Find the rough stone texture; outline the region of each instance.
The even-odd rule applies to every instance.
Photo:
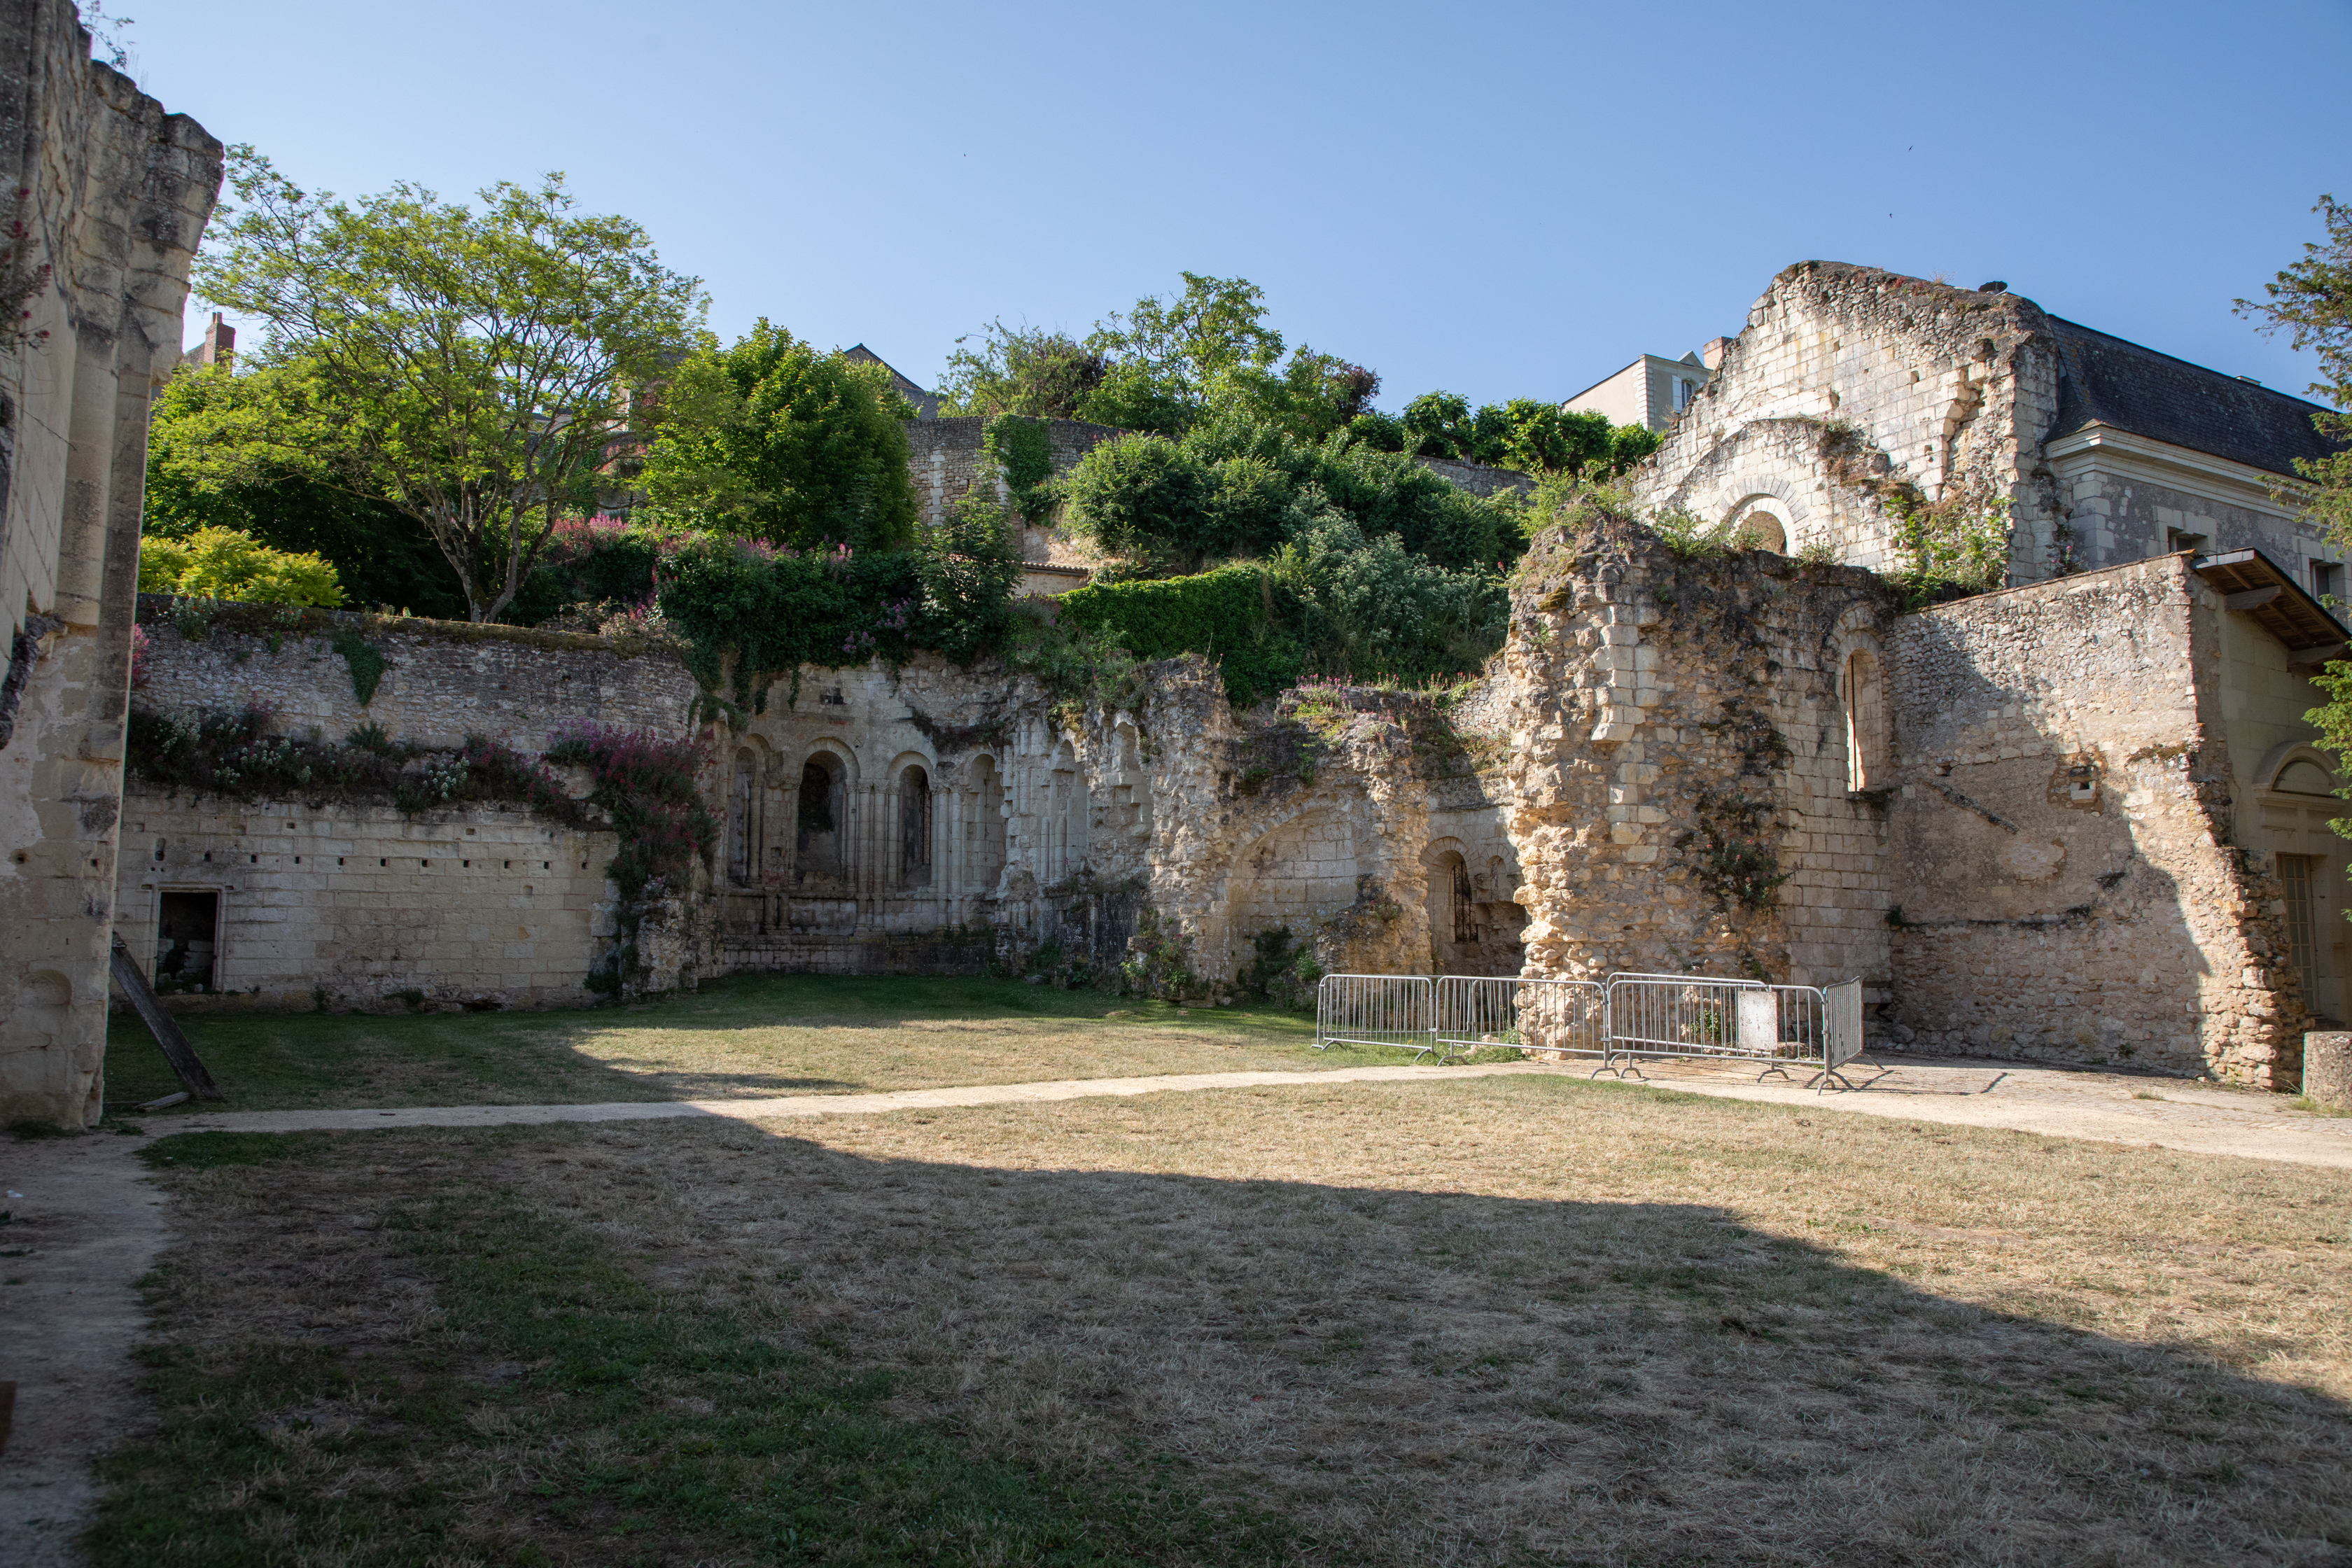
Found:
[[[242,605],[220,624],[194,626],[194,641],[181,630],[160,596],[143,595],[139,609],[151,648],[137,700],[145,708],[229,710],[267,708],[278,732],[339,740],[362,723],[375,723],[392,739],[449,747],[476,733],[537,752],[558,724],[582,721],[673,736],[686,732],[698,688],[674,655],[586,635],[335,612],[324,630],[267,630],[268,610]],[[370,702],[361,705],[347,658],[333,646],[338,636],[356,637],[380,651],[383,668]]]
[[[0,1113],[79,1125],[98,1119],[130,648],[150,393],[176,364],[187,268],[222,179],[223,147],[199,126],[138,92],[129,78],[89,59],[89,40],[66,0],[16,0],[0,9],[0,191],[26,190],[16,215],[26,227],[5,313],[30,312],[0,347],[0,605],[6,617],[8,670],[0,693]]]
[[[2302,1092],[2319,1104],[2332,1109],[2352,1110],[2352,1032],[2313,1032],[2303,1037]]]
[[[1906,478],[1932,500],[1958,491],[2009,500],[2022,538],[2046,544],[2055,505],[2036,445],[2058,412],[2058,363],[2039,308],[2016,295],[1979,293],[1866,268],[1808,261],[1782,271],[1750,310],[1746,329],[1729,342],[1721,364],[1634,480],[1644,508],[1686,510],[1710,525],[1727,525],[1759,508],[1782,521],[1789,552],[1825,544],[1841,561],[1884,570],[1896,566],[1890,518],[1860,477]],[[1861,445],[1842,466],[1824,446],[1834,424],[1853,426]]]
[[[1646,531],[1599,516],[1579,530],[1540,537],[1521,573],[1499,679],[1507,683],[1509,832],[1526,872],[1528,973],[1593,979],[1618,971],[1748,974],[1812,985],[1861,977],[1874,994],[1886,982],[1885,821],[1879,795],[1850,788],[1840,673],[1853,652],[1877,650],[1894,610],[1890,592],[1868,574],[1833,567],[1810,568],[1761,552],[1680,560]]]
[[[149,973],[157,973],[159,900],[168,891],[215,893],[222,933],[210,994],[169,997],[175,1011],[237,1007],[352,1010],[495,1008],[586,1004],[585,972],[614,929],[614,891],[604,874],[617,847],[612,833],[560,827],[521,809],[481,806],[407,816],[386,805],[228,802],[171,796],[133,777],[124,794],[124,844],[115,928]]]
[[[1891,662],[1899,795],[1892,808],[1890,856],[1901,922],[1895,947],[1897,1038],[1933,1051],[2074,1060],[2124,1060],[2284,1087],[2305,1012],[2287,957],[2284,897],[2269,859],[2231,843],[2233,797],[2220,599],[2175,556],[1939,606],[1897,622]]]
[[[983,444],[988,419],[978,416],[953,416],[906,423],[909,447],[909,470],[922,518],[929,525],[940,521],[949,509],[975,490],[994,500],[1003,498],[1002,475],[985,455]],[[1054,472],[1066,471],[1097,445],[1128,432],[1083,421],[1059,419],[1045,421]]]

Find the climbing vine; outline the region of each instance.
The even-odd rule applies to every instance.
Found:
[[[983,431],[982,451],[998,465],[1003,474],[1013,507],[1026,522],[1035,525],[1049,521],[1055,497],[1047,487],[1053,472],[1049,429],[1045,421],[1019,415],[1002,415],[991,420]]]

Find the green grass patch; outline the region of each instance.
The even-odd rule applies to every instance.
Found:
[[[551,1221],[507,1194],[462,1193],[445,1181],[439,1193],[395,1205],[381,1239],[385,1266],[428,1280],[436,1310],[421,1331],[343,1344],[265,1337],[152,1348],[146,1381],[160,1407],[161,1435],[112,1456],[100,1472],[108,1489],[87,1544],[99,1568],[333,1563],[361,1568],[454,1563],[778,1562],[1090,1565],[1176,1562],[1257,1562],[1287,1555],[1293,1532],[1280,1521],[1242,1510],[1213,1514],[1170,1482],[1058,1476],[970,1451],[951,1431],[886,1413],[894,1383],[729,1311],[662,1294],[588,1234]],[[297,1141],[225,1140],[215,1133],[171,1139],[184,1152],[158,1163],[228,1165],[300,1155]],[[183,1300],[205,1260],[183,1253],[150,1288]],[[329,1293],[357,1299],[372,1289],[363,1268],[351,1267]],[[312,1299],[310,1310],[332,1312],[352,1303]]]
[[[870,1091],[1051,1079],[1266,1068],[1305,1069],[1397,1061],[1397,1054],[1351,1047],[1314,1052],[1312,1019],[1264,1005],[1202,1009],[992,978],[741,975],[652,1004],[561,1011],[399,1015],[216,1013],[182,1016],[192,1044],[237,1110],[674,1100]],[[141,1024],[128,1016],[110,1021],[106,1094],[117,1110],[166,1095],[179,1087]],[[192,1104],[152,1114],[166,1120],[214,1109]]]

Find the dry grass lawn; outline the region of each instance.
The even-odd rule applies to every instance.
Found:
[[[872,1091],[1064,1079],[1278,1068],[1293,1070],[1405,1061],[1403,1053],[1342,1047],[1314,1052],[1312,1019],[1265,1006],[1183,1009],[1163,1003],[978,978],[737,976],[651,1005],[568,1011],[420,1016],[210,1014],[183,1019],[193,1044],[237,1110],[664,1100]],[[109,1103],[120,1110],[179,1088],[135,1017],[112,1021],[107,1066]]]
[[[142,1508],[254,1546],[253,1562],[1291,1561],[1398,1563],[2312,1564],[2352,1562],[2352,1202],[2339,1173],[1713,1100],[1572,1079],[1506,1078],[1404,1085],[1334,1085],[919,1112],[780,1127],[630,1125],[303,1137],[278,1161],[173,1173],[180,1239],[158,1278],[169,1443],[123,1459],[100,1562],[234,1561],[161,1549]],[[1055,1500],[1045,1513],[953,1511],[732,1436],[742,1419],[819,1376],[871,1380],[873,1418]],[[629,1363],[627,1413],[604,1415],[559,1348],[531,1335],[560,1290],[494,1289],[456,1259],[529,1239],[608,1265],[695,1345]],[[719,1326],[807,1360],[773,1377],[709,1351]],[[437,1367],[449,1421],[385,1415]],[[676,1468],[698,1432],[716,1449],[697,1505]],[[500,1206],[523,1217],[502,1242],[446,1240]],[[794,1496],[811,1506],[788,1543],[770,1513]],[[853,1515],[872,1528],[845,1545],[823,1531]],[[247,1445],[205,1447],[205,1420]],[[1054,1547],[1066,1525],[1099,1552]]]

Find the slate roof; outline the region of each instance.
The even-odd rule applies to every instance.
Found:
[[[2294,458],[2319,458],[2334,448],[2313,426],[2311,415],[2328,410],[2317,404],[2180,360],[2052,315],[2046,318],[2060,348],[2061,377],[2060,412],[2047,440],[2100,425],[2284,475],[2294,475]]]
[[[897,390],[916,407],[918,420],[938,419],[940,400],[937,395],[922,388],[860,342],[845,351],[845,357],[858,363],[868,363],[879,365],[888,374]]]

